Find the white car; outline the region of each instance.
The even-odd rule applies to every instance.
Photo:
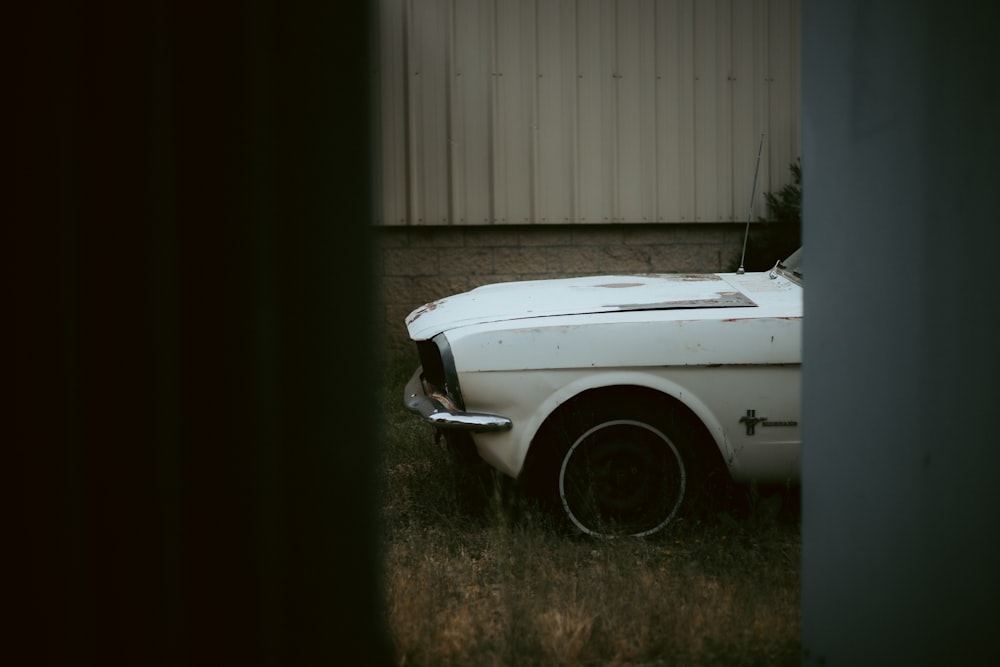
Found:
[[[735,482],[798,482],[801,441],[800,406],[802,284],[801,249],[767,272],[604,276],[492,284],[433,302],[411,312],[405,322],[422,361],[404,390],[404,403],[443,433],[452,449],[473,452],[498,470],[548,497],[577,530],[594,536],[649,535],[666,526],[712,471],[725,470]]]

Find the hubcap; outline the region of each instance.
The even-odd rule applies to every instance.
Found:
[[[559,475],[559,493],[565,511],[572,522],[583,532],[600,537],[611,537],[621,535],[648,535],[662,528],[673,518],[683,498],[686,482],[686,475],[682,458],[671,440],[658,429],[642,422],[630,420],[616,420],[602,423],[590,429],[575,441],[563,459]]]

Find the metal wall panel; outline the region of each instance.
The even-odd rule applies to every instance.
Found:
[[[732,67],[731,71],[732,109],[732,155],[751,157],[733,161],[732,175],[734,206],[733,214],[736,220],[745,221],[749,213],[749,193],[753,184],[758,148],[762,148],[761,140],[767,136],[767,84],[764,73],[767,61],[767,0],[756,0],[745,2],[736,0],[732,4],[734,26],[747,26],[746,30],[734,30],[732,34]],[[761,168],[758,173],[757,194],[754,215],[761,211],[757,205],[764,200],[759,193],[767,190],[767,153],[761,150]]]
[[[535,163],[536,129],[534,100],[537,74],[534,3],[527,0],[499,0],[495,5],[495,22],[496,28],[495,51],[496,73],[494,77],[495,98],[493,198],[494,202],[493,221],[497,223],[528,223],[533,221],[535,186]]]
[[[731,180],[726,174],[732,168],[731,143],[732,106],[729,86],[730,50],[729,0],[702,0],[694,3],[695,58],[694,63],[695,138],[695,154],[694,158],[696,207],[694,212],[696,221],[728,221],[725,216],[732,211]]]
[[[599,0],[580,0],[577,4],[577,74],[578,88],[575,102],[578,122],[578,162],[577,166],[578,222],[609,222],[614,218],[615,204],[614,184],[617,167],[617,157],[614,150],[617,125],[615,98],[615,65],[614,4]]]
[[[409,180],[408,213],[410,221],[420,224],[444,224],[450,221],[450,203],[449,199],[450,177],[449,150],[450,121],[449,107],[450,83],[450,3],[446,0],[410,0],[407,18],[407,69],[408,149],[407,168]]]
[[[380,156],[375,162],[376,172],[375,182],[378,193],[376,200],[377,221],[383,224],[406,224],[409,220],[407,205],[407,177],[408,167],[406,83],[407,44],[405,22],[405,0],[384,0],[382,6],[379,40],[379,77],[376,104],[379,131],[377,137]]]
[[[656,77],[654,2],[649,0],[618,3],[616,22],[617,59],[615,77],[617,108],[617,137],[616,204],[615,221],[655,221],[656,183]]]
[[[756,196],[790,181],[789,165],[800,155],[799,0],[381,0],[380,132],[380,224],[481,224],[738,221],[747,219],[758,144],[764,138]]]
[[[769,31],[768,46],[769,50],[767,78],[770,85],[769,118],[769,135],[771,143],[771,159],[769,163],[769,182],[779,185],[789,181],[788,164],[798,156],[800,124],[799,47],[800,17],[798,0],[772,0],[769,4]],[[772,159],[777,156],[783,156],[781,160]]]
[[[694,222],[695,183],[694,172],[690,167],[694,162],[694,125],[695,119],[693,70],[694,66],[694,15],[693,0],[674,0],[657,3],[656,29],[657,49],[657,163],[658,175],[657,222]]]
[[[577,127],[576,106],[577,88],[577,17],[575,0],[540,0],[537,4],[538,37],[537,112],[536,176],[537,182],[535,221],[540,223],[569,222],[576,220],[577,146]]]
[[[450,136],[452,217],[450,221],[456,224],[485,224],[491,222],[492,167],[490,158],[492,149],[493,91],[493,4],[488,0],[472,0],[453,4],[452,93],[450,102],[451,130]]]

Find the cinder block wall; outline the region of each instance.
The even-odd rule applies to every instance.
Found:
[[[378,314],[383,326],[384,346],[392,354],[410,350],[404,322],[407,313],[429,301],[488,283],[599,274],[701,272],[730,271],[738,265],[745,226],[738,224],[695,224],[633,225],[616,224],[610,225],[581,225],[461,227],[379,227],[376,231],[376,264],[380,300]]]

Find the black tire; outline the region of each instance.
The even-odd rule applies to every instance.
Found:
[[[701,449],[702,433],[691,418],[662,400],[651,400],[646,394],[621,392],[613,396],[602,394],[580,398],[554,416],[534,445],[543,449],[533,487],[549,497],[549,505],[564,516],[575,530],[595,537],[648,536],[660,531],[678,515],[686,498],[701,482],[704,466],[697,455]]]

